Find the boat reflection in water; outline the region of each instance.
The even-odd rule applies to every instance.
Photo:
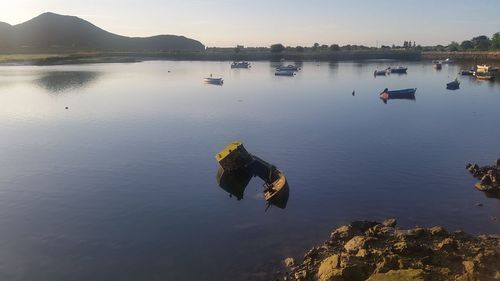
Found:
[[[245,190],[252,177],[258,177],[264,181],[263,188],[264,197],[268,204],[268,208],[272,205],[282,209],[286,208],[289,196],[289,187],[285,176],[282,171],[258,157],[248,153],[240,142],[234,142],[219,152],[216,156],[217,161],[219,162],[220,166],[217,172],[217,181],[220,187],[239,200],[243,199]]]

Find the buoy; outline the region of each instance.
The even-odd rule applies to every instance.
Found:
[[[65,109],[69,109],[70,108],[66,106]]]
[[[355,96],[355,91],[353,89],[352,96]]]

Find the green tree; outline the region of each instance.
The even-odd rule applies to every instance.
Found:
[[[448,51],[452,51],[453,52],[458,51],[460,46],[457,42],[453,41],[447,46]]]
[[[487,36],[483,35],[475,37],[471,40],[474,46],[474,49],[480,50],[484,51],[489,49],[491,45],[491,41],[490,40]]]
[[[337,44],[333,44],[330,46],[330,50],[333,51],[338,51],[340,50],[340,46]]]
[[[491,49],[496,50],[500,50],[500,32],[494,33],[491,39]]]
[[[296,51],[301,53],[304,52],[304,47],[300,46],[297,46],[296,49]]]
[[[271,45],[270,50],[273,53],[280,53],[284,51],[285,49],[285,47],[281,44],[277,43],[279,44],[275,44]]]
[[[463,41],[460,45],[460,49],[463,50],[469,50],[474,48],[474,46],[473,42],[469,40],[467,40]]]

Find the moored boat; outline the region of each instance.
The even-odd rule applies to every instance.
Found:
[[[231,64],[231,68],[249,68],[251,67],[249,62],[245,61],[236,61]]]
[[[206,77],[208,78],[204,78],[204,82],[209,84],[213,84],[222,85],[223,83],[223,78],[218,78],[210,77]]]
[[[409,68],[406,67],[399,66],[395,68],[388,67],[390,68],[387,69],[391,72],[389,73],[398,73],[400,74],[407,73],[407,69]]]
[[[276,68],[277,71],[296,71],[300,70],[300,68],[294,65],[287,65],[285,66],[283,65]]]
[[[446,60],[441,61],[442,64],[451,64],[455,62],[451,59],[449,58],[448,58],[444,59]]]
[[[293,76],[295,75],[295,71],[291,70],[276,70],[275,72],[275,76]]]
[[[471,76],[475,74],[475,71],[472,69],[468,70],[461,70],[460,73],[461,75],[466,76]]]
[[[288,192],[289,194],[288,184],[285,176],[282,171],[274,167],[272,171],[271,170],[270,180],[264,183],[264,197],[267,202],[272,203],[283,201],[287,201],[279,197],[286,197],[288,200]]]
[[[489,65],[477,65],[476,69],[477,72],[482,73],[494,72],[498,71],[498,69],[497,67],[493,67]]]
[[[486,80],[490,81],[494,80],[495,77],[492,75],[488,73],[476,73],[475,75],[476,79],[481,80]]]
[[[387,68],[386,70],[375,70],[374,72],[374,76],[385,76],[388,72]]]
[[[433,61],[433,68],[437,70],[443,69],[442,68],[442,63],[439,61]]]
[[[449,89],[458,89],[460,84],[460,83],[457,78],[455,80],[446,84],[448,90]]]
[[[387,88],[380,94],[380,98],[384,100],[391,99],[413,99],[415,98],[416,88],[412,88],[397,90],[388,90]]]

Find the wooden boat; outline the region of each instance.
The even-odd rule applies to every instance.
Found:
[[[388,72],[387,69],[385,70],[375,70],[374,72],[374,76],[385,76],[387,73]]]
[[[285,208],[288,200],[289,192],[288,184],[284,173],[273,165],[252,154],[248,153],[241,142],[236,141],[228,145],[217,154],[214,158],[219,162],[220,166],[217,173],[217,181],[220,187],[228,192],[239,200],[243,198],[244,192],[251,178],[256,176],[260,178],[264,181],[264,198],[270,205],[274,205],[280,208]]]
[[[282,171],[274,167],[273,168],[271,172],[270,179],[264,183],[264,196],[265,200],[269,202],[273,201],[277,201],[276,199],[281,196],[284,191],[288,191],[288,184],[285,176]]]
[[[402,74],[407,73],[407,69],[409,68],[406,67],[399,66],[395,68],[388,67],[390,68],[387,69],[391,72],[389,73],[397,73]]]
[[[276,68],[276,71],[296,71],[300,70],[300,68],[294,65],[289,65],[285,66],[280,66]]]
[[[390,91],[386,88],[380,95],[380,98],[384,100],[391,99],[415,99],[416,88],[411,88],[398,90],[394,90]]]
[[[487,80],[491,81],[494,80],[495,77],[492,75],[486,73],[482,74],[475,73],[477,74],[475,75],[476,79],[481,80]]]
[[[249,68],[251,67],[249,62],[243,61],[241,61],[239,62],[236,61],[231,64],[231,68]]]
[[[295,71],[291,70],[276,70],[275,72],[275,76],[293,76],[295,75]]]
[[[455,80],[446,84],[448,90],[449,89],[458,89],[460,84],[461,83],[457,80],[459,79],[455,79]]]
[[[212,84],[222,85],[223,83],[223,78],[219,78],[207,77],[208,78],[204,78],[205,83]]]

